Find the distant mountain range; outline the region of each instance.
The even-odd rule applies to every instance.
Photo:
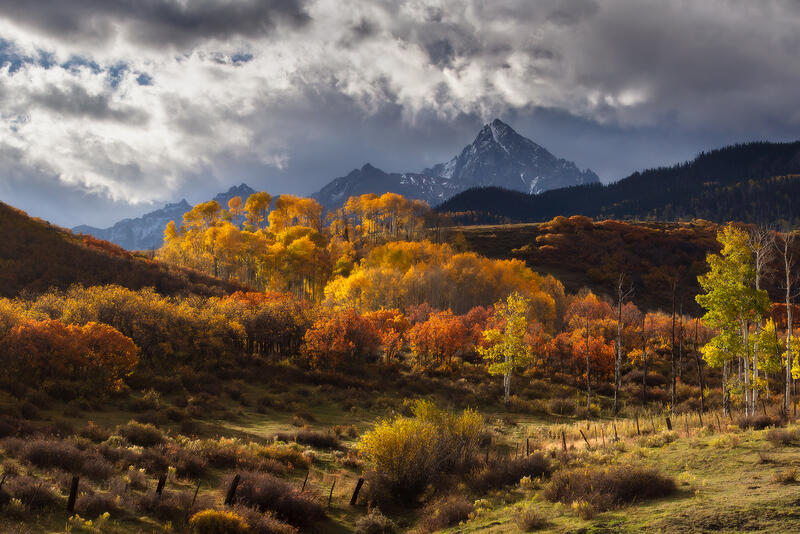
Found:
[[[335,179],[312,196],[328,209],[338,209],[349,197],[370,193],[380,194],[394,192],[410,198],[425,200],[433,206],[460,192],[476,186],[497,186],[535,194],[551,189],[581,184],[600,183],[597,175],[590,170],[581,171],[574,163],[556,157],[539,145],[515,132],[511,127],[496,119],[482,127],[474,141],[448,162],[436,165],[419,173],[387,173],[368,164],[344,176]],[[73,228],[74,232],[86,234],[109,241],[129,250],[145,250],[159,248],[163,243],[163,231],[170,220],[181,221],[183,216],[192,207],[185,199],[137,218],[125,219],[108,228],[100,228],[84,225]],[[255,191],[248,186],[242,184],[214,197],[224,208],[231,197],[240,196],[244,199]]]
[[[731,146],[703,153],[691,161],[670,167],[637,172],[626,178],[608,185],[594,184],[569,187],[533,195],[496,187],[470,189],[454,196],[437,207],[437,211],[455,214],[455,220],[463,224],[546,221],[558,216],[584,215],[596,219],[606,218],[660,220],[670,221],[700,218],[716,222],[736,221],[798,227],[800,220],[800,142],[786,143],[758,142]]]
[[[386,192],[394,192],[410,198],[421,199],[434,206],[467,189],[483,186],[496,186],[527,193],[536,194],[549,190],[577,185],[599,183],[599,177],[590,170],[581,171],[573,162],[558,158],[539,145],[519,134],[498,118],[483,126],[472,143],[447,162],[438,164],[421,172],[387,173],[369,164],[346,175],[335,179],[312,196],[328,209],[340,207],[349,197],[370,193],[382,194]]]
[[[82,225],[72,228],[73,232],[91,235],[97,238],[109,241],[129,250],[145,250],[156,249],[162,246],[165,227],[171,221],[181,222],[184,214],[193,207],[183,198],[180,202],[167,204],[164,208],[150,212],[138,218],[123,219],[110,227],[102,229],[86,225]],[[245,199],[256,191],[244,184],[230,188],[227,192],[219,194],[213,198],[225,208],[230,199],[236,196],[240,196]]]

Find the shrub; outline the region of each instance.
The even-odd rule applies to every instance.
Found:
[[[357,428],[353,425],[336,425],[331,429],[338,437],[342,438],[347,437],[353,439],[358,436],[358,432]]]
[[[526,506],[519,509],[514,515],[515,522],[521,532],[530,532],[540,530],[546,528],[549,523],[546,517],[542,514],[538,512],[531,506]]]
[[[561,398],[554,398],[549,401],[548,406],[550,412],[554,414],[563,415],[570,415],[575,414],[576,402]]]
[[[331,431],[323,432],[316,431],[309,429],[304,429],[297,432],[294,437],[295,441],[302,444],[319,448],[334,449],[339,448],[341,444],[336,434]]]
[[[376,508],[373,508],[368,514],[358,519],[355,524],[357,534],[391,534],[396,532],[396,525]]]
[[[766,437],[774,446],[786,446],[791,445],[800,439],[800,436],[797,430],[783,429],[779,428],[769,430]]]
[[[205,474],[207,467],[207,462],[204,458],[185,449],[178,449],[172,456],[177,475],[182,477],[197,478]]]
[[[120,498],[108,493],[98,493],[90,494],[84,493],[77,498],[75,505],[76,512],[85,517],[90,518],[95,518],[107,512],[113,516],[120,514],[123,508],[121,505]]]
[[[433,532],[440,530],[467,520],[473,511],[474,507],[473,503],[465,497],[461,495],[452,495],[438,500],[426,506],[422,514],[424,518],[421,523],[421,526],[424,531]]]
[[[189,526],[190,532],[197,534],[246,534],[250,531],[248,525],[243,518],[233,512],[212,510],[208,509],[197,513],[192,516],[189,522]]]
[[[164,441],[164,435],[160,430],[151,424],[145,424],[132,420],[126,424],[119,427],[118,431],[126,440],[132,444],[147,447],[158,445]]]
[[[111,433],[110,431],[97,425],[93,421],[89,421],[85,427],[79,431],[79,435],[97,443],[105,441],[110,437]]]
[[[186,515],[206,508],[210,508],[211,504],[211,499],[206,496],[199,495],[193,507],[192,502],[194,499],[194,492],[187,491],[177,492],[164,490],[160,497],[154,492],[148,492],[140,497],[137,505],[137,509],[141,514],[151,516],[161,521],[170,521],[174,523],[185,521]]]
[[[447,412],[437,409],[431,402],[419,401],[413,407],[414,418],[401,417],[381,422],[371,431],[363,435],[358,446],[366,458],[375,465],[375,473],[372,482],[374,497],[378,498],[378,494],[391,495],[397,500],[411,501],[425,489],[438,475],[464,471],[473,464],[484,430],[484,421],[475,411],[466,410],[460,414]]]
[[[795,483],[798,481],[798,477],[800,477],[800,473],[797,468],[794,467],[775,473],[772,479],[777,483],[786,485]]]
[[[773,418],[766,415],[750,415],[738,419],[737,424],[740,428],[751,428],[757,430],[762,430],[768,427],[775,427],[781,425],[781,420],[777,418]]]
[[[511,459],[499,459],[482,468],[474,474],[470,484],[477,492],[484,493],[491,489],[497,489],[517,483],[524,477],[536,478],[550,475],[553,470],[551,463],[547,457],[541,452],[536,452],[528,456]]]
[[[52,487],[43,480],[34,477],[24,476],[7,480],[4,486],[13,499],[17,499],[28,508],[32,510],[41,510],[58,508],[63,504],[60,496],[54,491]]]
[[[253,509],[240,505],[233,507],[234,512],[244,519],[248,525],[250,534],[298,534],[298,529],[275,518],[273,514],[269,512],[263,513]]]
[[[639,439],[639,445],[643,447],[658,448],[662,447],[665,445],[674,441],[678,438],[678,434],[674,431],[667,431],[661,433],[648,436],[644,436]]]
[[[256,508],[261,511],[271,511],[279,518],[299,527],[309,527],[326,516],[325,510],[315,497],[307,492],[301,493],[285,481],[269,474],[249,472],[241,473],[241,478],[236,495],[237,502],[245,506]],[[225,488],[229,486],[230,480],[225,480]]]
[[[75,472],[80,471],[84,464],[86,455],[73,444],[67,441],[38,439],[30,442],[25,445],[22,453],[22,457],[35,466],[45,468],[57,467],[66,471]]]
[[[104,480],[110,477],[114,471],[112,464],[101,456],[97,455],[92,455],[87,457],[81,469],[81,472],[91,479],[98,480]]]
[[[567,504],[578,502],[585,502],[599,510],[605,510],[634,501],[652,499],[672,494],[677,489],[674,480],[662,475],[655,469],[637,466],[616,466],[608,468],[580,468],[556,472],[544,492],[545,498],[553,502],[557,501]]]
[[[138,490],[144,490],[147,488],[148,480],[145,470],[136,468],[130,465],[124,477],[127,483],[130,485],[131,489]]]

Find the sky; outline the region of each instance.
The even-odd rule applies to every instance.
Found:
[[[198,203],[240,182],[271,193],[311,194],[332,179],[368,162],[389,172],[417,171],[451,158],[473,139],[482,125],[496,116],[553,153],[596,171],[604,182],[617,180],[637,170],[689,160],[702,150],[749,140],[797,140],[800,133],[800,1],[791,0],[355,0],[0,0],[0,200],[58,224],[107,226],[124,217],[136,216],[182,198]]]

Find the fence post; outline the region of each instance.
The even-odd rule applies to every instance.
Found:
[[[614,432],[614,441],[617,442],[619,441],[615,420],[612,424]]]
[[[637,435],[641,435],[640,427],[639,424],[638,413],[636,413],[635,416],[636,427],[637,431]]]
[[[581,428],[579,431],[586,444],[587,448],[587,449],[591,449],[591,446]]]
[[[364,483],[364,478],[360,477],[354,490],[354,492],[351,498],[350,502],[350,506],[355,506],[357,501],[358,494],[362,487]]]
[[[330,508],[331,503],[332,499],[332,495],[336,484],[336,479],[334,479],[333,483],[330,490],[328,502],[328,508]]]
[[[163,474],[159,477],[156,489],[156,494],[160,497],[161,495],[166,482],[167,474]]]
[[[666,424],[669,431],[672,431],[672,424],[670,419],[667,415],[667,417],[665,417]]]
[[[227,507],[233,504],[235,500],[235,494],[239,483],[241,479],[240,475],[237,473],[232,480],[228,489],[224,503]]]
[[[67,503],[67,512],[72,513],[74,512],[75,504],[77,496],[79,480],[79,476],[73,476],[71,483],[70,491]]]
[[[561,433],[562,441],[562,448],[565,453],[567,450],[567,448],[565,436],[565,432],[563,429]]]

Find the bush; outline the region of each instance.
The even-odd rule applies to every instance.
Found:
[[[184,521],[187,513],[191,514],[197,511],[210,507],[212,503],[210,498],[202,495],[198,496],[193,507],[194,492],[187,491],[179,492],[164,490],[160,497],[154,492],[148,492],[140,497],[137,505],[137,509],[141,514],[150,516],[164,522],[171,521],[173,524]]]
[[[151,424],[145,424],[132,420],[126,424],[119,427],[118,431],[126,440],[132,444],[147,447],[158,445],[164,441],[164,435],[160,430]]]
[[[674,480],[662,475],[655,469],[637,466],[616,466],[608,468],[579,468],[555,473],[544,492],[545,498],[553,502],[561,502],[567,504],[584,502],[601,511],[635,501],[651,499],[666,496],[675,492],[676,488]]]
[[[272,511],[278,518],[286,521],[291,524],[302,528],[310,526],[326,517],[325,510],[315,497],[307,492],[301,493],[287,482],[283,480],[268,474],[249,472],[243,472],[236,494],[237,503],[263,511]],[[229,485],[231,480],[225,480],[225,490]]]
[[[245,520],[248,525],[250,534],[298,534],[298,529],[275,518],[271,512],[263,513],[253,509],[240,505],[233,507],[233,511]]]
[[[781,429],[772,429],[768,431],[766,438],[775,446],[786,446],[791,445],[799,440],[800,440],[800,434],[797,430]]]
[[[196,534],[246,534],[250,531],[248,525],[243,518],[233,512],[212,510],[208,509],[197,513],[192,516],[189,522],[189,531]]]
[[[777,483],[785,485],[792,484],[797,482],[800,475],[797,468],[792,467],[779,472],[774,474],[773,479]]]
[[[93,421],[89,421],[85,427],[79,431],[79,435],[97,443],[105,441],[110,437],[111,433],[110,431],[97,425]]]
[[[71,472],[77,472],[81,470],[86,460],[86,454],[70,442],[58,440],[49,440],[39,439],[30,442],[25,445],[21,455],[26,460],[37,467],[48,468],[56,467]]]
[[[674,441],[679,437],[676,431],[667,431],[661,433],[648,436],[644,436],[639,439],[639,445],[643,447],[660,448],[669,443]]]
[[[505,486],[516,484],[524,477],[536,478],[550,475],[553,470],[551,463],[547,457],[541,452],[535,452],[529,456],[512,459],[499,459],[482,468],[474,474],[470,484],[474,490],[480,493],[484,493],[491,489],[499,489]]]
[[[197,478],[205,474],[207,470],[207,462],[204,458],[185,449],[178,449],[173,455],[173,462],[178,476],[192,478]]]
[[[575,413],[576,407],[576,402],[561,398],[554,398],[549,401],[548,406],[549,411],[554,414],[563,415],[571,415]]]
[[[750,415],[738,419],[737,424],[740,428],[751,428],[755,430],[762,430],[768,427],[775,427],[781,425],[781,420],[777,418],[773,418],[766,415]]]
[[[414,418],[401,417],[380,423],[371,431],[363,435],[358,446],[366,458],[374,464],[375,471],[371,481],[371,492],[374,498],[386,498],[389,494],[396,500],[409,502],[416,498],[438,475],[465,471],[473,465],[484,431],[484,422],[480,415],[468,409],[459,414],[438,410],[432,403],[421,401],[413,406]]]
[[[93,480],[104,480],[110,477],[114,471],[112,464],[101,456],[97,455],[90,455],[86,460],[81,468],[81,472]]]
[[[549,523],[546,517],[537,511],[531,506],[526,506],[519,509],[515,514],[515,522],[520,531],[525,532],[530,532],[540,530],[546,528]]]
[[[98,493],[90,494],[84,493],[77,498],[75,505],[76,512],[84,517],[91,518],[95,518],[107,512],[113,516],[120,514],[123,509],[119,498],[109,493]]]
[[[47,510],[61,507],[63,503],[61,497],[54,491],[52,487],[43,480],[34,477],[24,476],[7,480],[4,486],[13,499],[18,499],[24,505],[32,510]]]
[[[421,526],[424,531],[433,532],[440,530],[467,520],[473,511],[474,507],[473,503],[465,497],[461,495],[452,495],[434,502],[430,504],[423,510]]]
[[[355,525],[357,534],[391,534],[396,532],[396,525],[376,508],[372,508],[367,515],[363,516],[357,520]]]
[[[336,434],[331,431],[325,432],[321,432],[308,429],[304,429],[297,432],[294,437],[294,440],[298,443],[314,447],[328,449],[334,449],[339,448],[341,444]]]

